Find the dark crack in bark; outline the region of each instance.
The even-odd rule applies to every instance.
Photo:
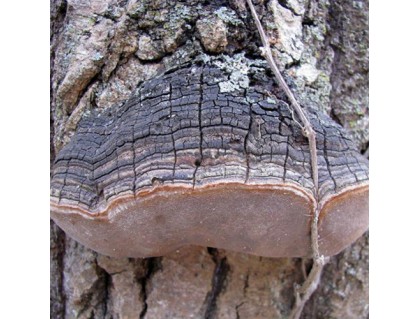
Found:
[[[64,285],[64,256],[66,252],[65,247],[65,233],[55,225],[54,221],[50,221],[50,230],[51,228],[50,237],[51,244],[50,251],[50,279],[51,283],[50,290],[50,312],[51,318],[58,319],[64,319],[66,311],[65,307],[66,305],[66,299]]]
[[[204,303],[204,312],[203,319],[212,319],[216,318],[217,312],[217,301],[218,297],[223,290],[227,282],[228,273],[230,269],[226,256],[217,249],[213,248],[208,248],[208,252],[211,256],[215,264],[215,266],[212,281],[212,287]]]
[[[141,291],[143,305],[143,309],[141,313],[140,314],[139,319],[143,319],[146,318],[146,317],[148,306],[147,300],[148,296],[148,292],[149,286],[153,276],[157,271],[161,270],[161,258],[147,258],[149,259],[145,259],[144,265],[146,270],[145,274],[141,279],[140,277]]]

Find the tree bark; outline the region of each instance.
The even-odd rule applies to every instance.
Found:
[[[251,59],[261,59],[258,48],[261,44],[254,24],[244,0],[134,1],[115,0],[95,1],[80,0],[64,1],[51,1],[51,159],[70,139],[81,117],[95,108],[105,109],[126,100],[140,83],[177,64],[192,60],[200,54],[216,55],[225,53],[233,62],[242,54]],[[227,251],[201,247],[185,247],[164,257],[143,259],[106,257],[78,244],[51,222],[51,318],[287,318],[294,302],[294,285],[302,282],[311,265],[310,260],[265,258]],[[328,114],[348,130],[361,153],[368,151],[368,1],[284,0],[253,1],[269,37],[275,58],[283,74],[300,102]],[[303,311],[302,318],[368,318],[368,233],[357,242],[332,259],[325,269],[319,287]]]

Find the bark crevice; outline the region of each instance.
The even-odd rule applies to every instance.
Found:
[[[151,289],[151,281],[154,274],[160,270],[161,270],[161,258],[147,258],[144,263],[145,270],[145,274],[141,279],[140,277],[141,292],[143,307],[138,319],[142,319],[146,318],[148,307],[148,301],[149,289]]]
[[[204,305],[204,312],[203,319],[212,319],[216,318],[217,312],[217,301],[219,296],[222,292],[224,288],[227,283],[228,278],[228,274],[230,270],[230,267],[228,263],[227,258],[220,250],[213,248],[208,248],[208,252],[215,264],[212,280],[211,290],[207,296]]]

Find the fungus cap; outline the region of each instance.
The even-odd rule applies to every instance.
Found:
[[[51,183],[51,217],[66,233],[83,244],[105,255],[136,257],[162,256],[184,245],[209,246],[269,257],[294,257],[311,256],[310,225],[316,203],[311,175],[310,155],[308,143],[295,123],[285,102],[267,95],[266,88],[273,84],[268,78],[248,88],[235,87],[230,91],[219,90],[229,78],[229,72],[214,66],[208,65],[179,69],[144,83],[122,108],[95,113],[81,121],[73,138],[58,154],[54,164]],[[319,202],[320,208],[319,233],[320,254],[336,255],[368,229],[368,162],[357,151],[341,127],[325,116],[307,107],[307,113],[316,133],[319,170]]]

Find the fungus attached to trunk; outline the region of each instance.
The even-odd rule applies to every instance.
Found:
[[[232,84],[229,72],[218,67],[197,65],[172,71],[143,84],[133,96],[122,108],[97,112],[83,119],[71,141],[58,154],[54,164],[51,185],[51,215],[55,222],[76,240],[101,253],[112,256],[146,257],[163,255],[184,245],[208,246],[272,257],[299,257],[311,255],[310,238],[310,225],[316,201],[311,174],[310,153],[307,141],[285,102],[269,95],[264,88],[272,86],[272,81],[258,77],[259,84],[248,87],[246,83]],[[368,162],[357,151],[340,126],[327,117],[307,107],[307,113],[316,133],[319,170],[319,201],[320,205],[319,236],[320,253],[327,256],[336,254],[353,242],[368,229]]]

